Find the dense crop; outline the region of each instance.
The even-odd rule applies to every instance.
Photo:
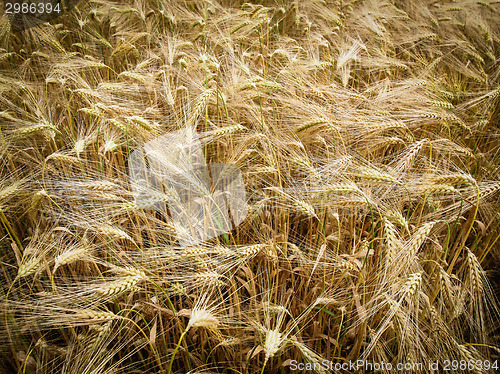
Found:
[[[129,1],[93,0],[81,3],[57,19],[20,31],[12,30],[7,17],[0,18],[0,254],[2,262],[0,297],[0,364],[9,373],[289,373],[293,362],[310,363],[318,372],[327,371],[319,363],[362,359],[388,363],[424,363],[423,371],[432,372],[426,364],[439,360],[497,360],[499,312],[490,275],[499,257],[500,217],[500,1],[277,1],[141,0]],[[136,198],[129,176],[131,151],[164,134],[189,127],[196,130],[207,163],[234,164],[241,170],[248,204],[247,218],[231,232],[191,245],[180,245],[179,236],[190,234],[174,222],[166,188],[154,196],[164,209],[153,209]],[[179,172],[179,179],[193,182],[192,176]]]

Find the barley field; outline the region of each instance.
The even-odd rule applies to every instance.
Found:
[[[500,365],[500,311],[498,306],[500,242],[500,1],[374,0],[183,0],[82,0],[53,20],[31,25],[28,18],[15,20],[1,12],[0,30],[0,373],[56,374],[203,373],[421,373],[494,373]],[[197,210],[183,203],[190,197],[193,206],[226,201],[237,193],[207,188],[200,176],[222,172],[230,164],[244,193],[222,222],[213,217],[213,207]],[[155,162],[142,160],[146,169],[135,175],[133,152],[156,145]],[[182,145],[170,134],[182,134],[196,154],[196,162],[178,158]],[[153,183],[154,164],[176,171]]]

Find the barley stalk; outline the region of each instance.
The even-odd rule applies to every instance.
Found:
[[[471,184],[471,178],[465,175],[459,174],[449,174],[451,175],[447,175],[434,179],[434,183],[438,185],[445,184],[452,185]]]
[[[386,240],[387,246],[387,251],[386,253],[388,266],[391,262],[396,256],[397,247],[398,241],[396,235],[396,230],[394,226],[391,222],[386,219],[384,221],[384,232]]]
[[[21,265],[18,270],[18,278],[22,278],[32,274],[36,272],[40,267],[41,266],[41,262],[40,258],[32,258],[27,261],[21,264]]]
[[[206,310],[202,309],[198,309],[193,311],[190,318],[188,323],[187,328],[188,329],[192,327],[201,327],[211,329],[216,329],[219,323],[218,319],[210,312]]]
[[[96,290],[97,294],[101,296],[111,296],[119,294],[131,289],[139,282],[144,278],[142,274],[136,275],[131,275],[122,279],[114,281],[109,282],[103,285]]]
[[[209,287],[213,286],[220,287],[225,285],[225,283],[222,279],[221,281],[222,275],[218,273],[215,271],[206,271],[196,274],[196,280],[201,284]]]
[[[14,195],[18,191],[22,184],[22,181],[16,181],[16,182],[8,186],[1,189],[0,190],[0,201],[4,201],[7,200]]]
[[[108,236],[118,239],[132,240],[132,238],[124,231],[119,228],[111,226],[112,225],[105,225],[101,227],[100,227],[99,231]]]
[[[81,310],[76,313],[76,317],[80,318],[84,320],[88,320],[98,322],[102,322],[120,318],[120,317],[113,313],[108,311],[103,311],[87,309],[85,310]]]
[[[277,353],[281,347],[284,341],[284,338],[278,329],[271,329],[266,331],[265,340],[263,346],[265,353],[265,357],[266,361]]]
[[[413,273],[408,276],[407,280],[403,286],[402,290],[403,298],[416,295],[418,290],[420,289],[422,279],[421,274],[422,273]]]
[[[435,222],[428,222],[421,226],[414,234],[409,242],[409,246],[408,248],[410,253],[413,255],[417,252],[425,240],[426,240],[435,224]]]
[[[361,178],[373,181],[382,182],[388,182],[395,183],[396,179],[392,176],[386,173],[381,172],[373,169],[364,168],[360,168],[360,170],[358,174]]]
[[[473,292],[482,293],[483,289],[483,270],[481,266],[474,253],[467,249],[466,260],[469,272],[469,283],[473,291]]]
[[[305,216],[317,218],[317,216],[315,212],[314,207],[307,203],[307,202],[300,200],[293,200],[292,203],[294,208],[298,211],[304,214]]]
[[[63,253],[57,256],[54,261],[54,267],[53,272],[55,273],[57,269],[61,266],[69,264],[74,262],[80,259],[85,256],[88,252],[88,249],[85,247],[81,247]]]

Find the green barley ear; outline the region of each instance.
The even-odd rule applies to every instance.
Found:
[[[19,192],[19,189],[22,185],[23,181],[22,180],[18,181],[17,181],[12,184],[2,188],[0,188],[0,203],[5,202],[9,199],[14,195]]]
[[[31,257],[33,258],[28,259],[22,263],[19,267],[17,277],[22,278],[31,275],[41,268],[41,262],[40,258],[35,258]]]

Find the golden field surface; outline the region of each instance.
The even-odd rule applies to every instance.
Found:
[[[386,365],[376,372],[389,373],[399,364],[409,364],[403,372],[494,372],[499,363],[498,265],[500,249],[500,1],[265,0],[250,2],[231,0],[94,0],[82,1],[50,21],[19,29],[5,14],[0,19],[0,373],[166,373],[211,373],[370,372],[369,368],[341,366],[358,360]],[[199,241],[176,222],[171,193],[166,186],[149,190],[156,208],[139,199],[130,177],[132,151],[174,131],[186,131],[198,140],[205,163],[231,164],[240,169],[248,204],[243,221],[226,233]],[[197,176],[180,170],[177,175],[183,186],[200,185]],[[163,164],[173,157],[169,152],[158,152]]]

